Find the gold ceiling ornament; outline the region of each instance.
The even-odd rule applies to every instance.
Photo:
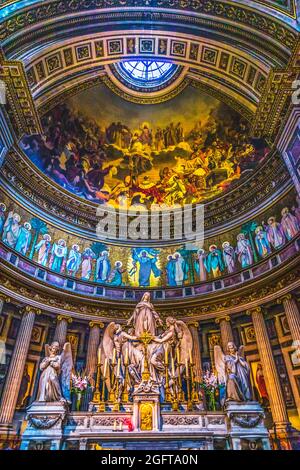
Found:
[[[19,61],[6,60],[2,50],[0,47],[0,80],[3,80],[6,86],[7,111],[10,119],[19,140],[24,135],[42,134],[42,128],[29,87],[25,70],[23,63]]]
[[[268,78],[253,122],[252,130],[253,136],[260,138],[262,137],[267,139],[267,141],[273,143],[276,137],[280,134],[279,129],[283,127],[290,114],[288,108],[292,106],[291,99],[294,90],[292,84],[300,75],[300,65],[299,61],[300,47],[300,39],[298,39],[292,55],[286,68],[280,69],[275,68],[271,70]]]
[[[4,293],[0,293],[0,301],[6,302],[9,303],[11,302],[11,298],[5,294]]]

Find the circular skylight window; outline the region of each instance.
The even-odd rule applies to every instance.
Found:
[[[156,60],[133,60],[121,62],[115,66],[117,71],[124,81],[136,88],[156,88],[167,84],[172,79],[173,79],[178,70],[178,66],[169,62],[167,62]]]

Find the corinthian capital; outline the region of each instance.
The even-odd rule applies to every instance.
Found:
[[[250,309],[249,308],[246,312],[247,315],[252,315],[254,313],[262,313],[263,309],[259,306],[258,307],[254,307]]]
[[[99,321],[92,321],[89,323],[89,327],[92,328],[96,326],[97,326],[101,329],[103,329],[105,325],[104,324],[103,322]]]
[[[215,323],[217,324],[220,324],[222,320],[223,321],[230,322],[230,316],[226,315],[227,316],[220,316],[215,319]]]

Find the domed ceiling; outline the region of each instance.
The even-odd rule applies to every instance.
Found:
[[[155,105],[146,105],[129,102],[118,96],[102,84],[77,94],[58,105],[44,116],[42,122],[45,135],[27,137],[22,140],[22,148],[35,165],[50,178],[73,194],[100,204],[106,201],[117,208],[123,197],[127,198],[129,206],[142,203],[152,203],[169,206],[206,201],[226,191],[253,172],[258,163],[266,158],[268,148],[261,139],[250,139],[248,121],[227,105],[196,88],[188,86],[178,95],[172,99]],[[176,69],[170,62],[142,61],[123,62],[119,66],[129,83],[160,84],[170,80]]]

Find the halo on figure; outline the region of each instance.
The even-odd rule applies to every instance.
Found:
[[[286,207],[282,209],[281,214],[283,216],[289,213],[289,209]]]
[[[237,239],[238,241],[242,239],[245,239],[245,234],[244,233],[240,233],[237,235]]]
[[[44,240],[48,240],[50,243],[51,240],[51,236],[48,234],[44,234],[43,237]]]
[[[222,248],[225,249],[225,248],[230,246],[230,242],[226,241],[222,243]]]
[[[209,247],[209,251],[212,252],[215,250],[217,250],[217,245],[213,244]]]
[[[58,241],[58,245],[64,244],[62,245],[66,246],[66,241],[63,239],[59,239]]]
[[[7,208],[5,204],[4,203],[0,203],[0,208],[4,213],[7,209]]]
[[[124,264],[120,261],[116,261],[115,266],[116,267],[117,267],[121,268],[123,265]]]
[[[21,216],[19,214],[15,213],[14,212],[13,217],[17,222],[20,222],[21,220]]]
[[[72,247],[73,250],[78,251],[79,249],[79,245],[77,244],[73,244]]]
[[[276,220],[274,216],[272,216],[267,220],[269,221],[267,221],[269,225],[272,223],[274,223]]]
[[[106,256],[107,255],[108,257],[109,253],[107,250],[105,250],[101,252],[101,256]]]
[[[205,250],[203,248],[199,248],[201,249],[198,249],[197,253],[198,255],[202,255],[205,254]]]
[[[177,257],[181,257],[181,254],[179,252],[175,252],[174,255],[174,257],[179,256]]]
[[[28,230],[29,231],[30,231],[32,227],[30,223],[29,222],[25,222],[24,224],[24,228]]]
[[[263,231],[263,227],[262,226],[258,226],[255,230],[256,235],[257,234],[261,231]]]

